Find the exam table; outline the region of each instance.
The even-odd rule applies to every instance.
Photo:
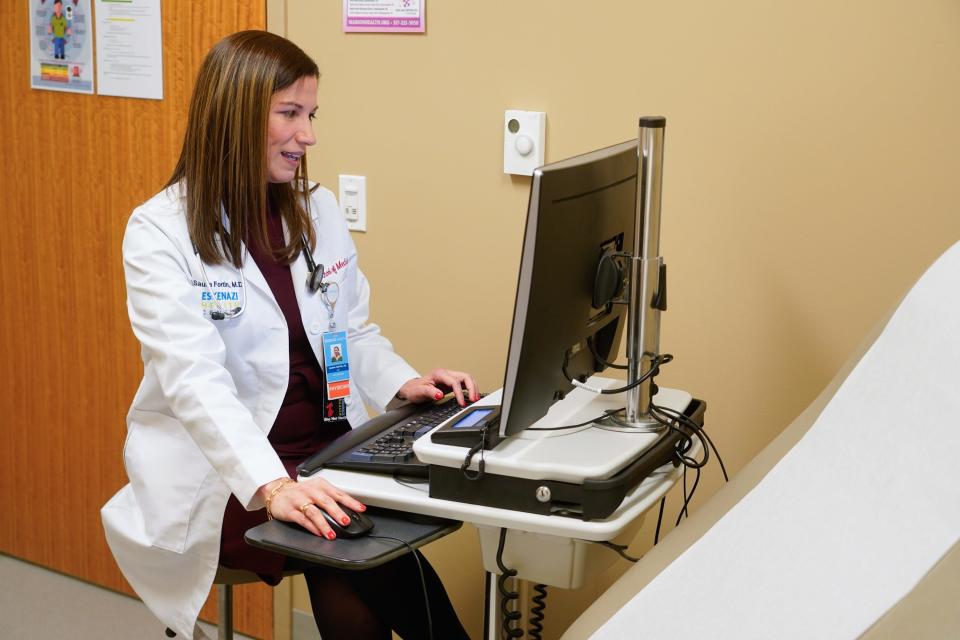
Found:
[[[889,318],[877,325],[818,398],[739,473],[597,599],[566,631],[561,640],[629,638],[854,638],[877,639],[960,638],[960,336],[960,242],[929,268]],[[843,444],[847,465],[819,463]],[[844,520],[850,510],[861,515]],[[819,518],[838,518],[822,525]]]

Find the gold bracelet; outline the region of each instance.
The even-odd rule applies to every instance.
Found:
[[[281,478],[278,485],[273,488],[265,501],[265,503],[268,520],[273,520],[274,517],[271,511],[271,505],[274,498],[280,491],[289,485],[294,483],[295,481],[289,478]]]

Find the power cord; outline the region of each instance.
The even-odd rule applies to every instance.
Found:
[[[402,486],[422,492],[428,493],[428,480],[412,476],[405,476],[399,471],[395,471],[392,475],[393,480],[398,484]]]
[[[679,421],[669,416],[665,417],[660,414],[661,407],[651,404],[650,415],[661,425],[679,434],[680,438],[677,444],[675,453],[678,459],[685,467],[698,468],[705,466],[709,459],[709,449],[704,446],[702,458],[697,460],[687,455],[693,448],[694,444],[693,437],[697,436],[702,444],[703,439],[699,437],[700,427],[694,422],[688,419],[688,424],[682,424],[686,428],[681,428]]]
[[[413,547],[404,540],[390,536],[369,534],[369,538],[395,541],[406,547],[412,555],[417,565],[424,599],[426,616],[428,631],[428,638],[431,640],[434,638],[429,599],[426,585],[424,572],[419,555]]]
[[[716,446],[701,426],[680,411],[650,403],[650,414],[658,423],[679,433],[682,438],[677,448],[677,459],[688,468],[699,469],[707,464],[711,449],[717,457],[725,481],[729,481],[727,471]],[[670,354],[658,354],[652,357],[650,369],[634,381],[616,389],[601,389],[593,387],[571,377],[566,367],[569,361],[566,357],[562,366],[563,375],[570,383],[576,386],[598,394],[615,394],[624,392],[634,388],[643,382],[659,374],[659,367],[672,361],[674,357]],[[693,435],[707,445],[703,447],[703,458],[698,461],[685,455],[693,448]],[[608,362],[597,353],[592,341],[588,337],[587,344],[595,358],[605,366],[617,368],[627,367]],[[538,428],[529,430],[558,430],[586,426],[597,420],[592,420],[581,424],[550,428]],[[604,414],[614,413],[609,411]],[[681,429],[680,425],[686,428]]]
[[[684,413],[668,407],[650,403],[650,415],[661,425],[678,433],[680,438],[676,445],[674,456],[679,464],[683,464],[683,502],[675,524],[676,527],[683,517],[689,517],[689,505],[699,484],[702,468],[708,463],[711,451],[717,457],[725,482],[729,482],[729,477],[718,449],[703,427]],[[612,394],[624,392],[634,388],[644,381],[657,375],[660,365],[670,363],[674,357],[670,354],[659,354],[652,357],[650,369],[636,380],[622,387],[615,389],[599,389],[572,378],[567,370],[568,359],[564,360],[562,371],[566,379],[576,386],[598,394]],[[611,363],[598,354],[592,340],[588,337],[587,344],[594,358],[604,366],[626,370],[627,366]],[[660,499],[659,509],[654,539],[654,546],[658,543],[665,509],[666,495]],[[626,559],[635,562],[640,559],[625,554],[626,546],[607,542],[596,542],[613,550]],[[552,430],[567,429],[590,425],[612,412],[608,411],[600,418],[578,424],[561,427],[533,429],[532,430]],[[694,447],[694,436],[699,442],[703,451],[699,460],[688,455]],[[693,469],[696,474],[692,485],[688,492],[687,477],[687,469]],[[653,389],[650,396],[655,395],[655,384]]]
[[[588,385],[584,382],[572,377],[567,370],[568,358],[565,358],[561,368],[564,376],[570,383],[579,388],[582,388],[593,393],[606,395],[622,393],[638,386],[650,378],[658,374],[660,365],[670,363],[674,357],[670,354],[659,354],[653,357],[650,369],[635,380],[622,387],[610,389],[603,389]]]
[[[641,558],[632,556],[625,552],[629,545],[614,543],[610,541],[589,541],[600,546],[608,548],[612,550],[624,559],[634,563],[638,562]]]
[[[524,630],[515,628],[513,624],[521,618],[521,613],[517,611],[509,611],[507,607],[511,601],[519,600],[519,593],[506,589],[506,580],[517,575],[517,571],[506,567],[502,560],[502,556],[505,544],[506,532],[505,528],[500,529],[498,548],[496,556],[496,563],[501,573],[497,580],[498,591],[501,597],[500,608],[502,619],[502,636],[509,638],[523,638]]]
[[[701,470],[698,468],[695,469],[696,475],[692,487],[688,494],[687,489],[687,483],[686,479],[687,467],[684,467],[683,476],[683,489],[684,501],[679,512],[674,527],[678,526],[681,519],[688,516],[688,506],[693,497],[699,483],[701,475]]]
[[[528,427],[525,431],[553,431],[566,430],[583,427],[591,426],[592,424],[602,420],[610,415],[614,414],[623,409],[608,410],[605,410],[602,415],[580,423],[555,427]]]
[[[587,338],[587,345],[595,359],[605,367],[623,370],[630,368],[626,365],[616,364],[608,361],[597,353],[593,340],[593,336]]]
[[[711,450],[717,459],[725,482],[730,480],[721,456],[715,444],[706,432],[703,426],[697,423],[684,413],[668,407],[651,404],[651,414],[660,424],[686,435],[678,444],[675,454],[678,461],[684,465],[683,476],[683,503],[676,519],[674,526],[678,526],[682,518],[690,516],[688,508],[701,479],[701,470],[708,462]],[[697,438],[703,448],[703,455],[701,460],[696,460],[687,455],[693,445],[691,434]],[[658,542],[661,522],[665,501],[665,497],[661,502],[660,510],[654,544]],[[696,473],[693,483],[688,492],[687,478],[687,469],[693,469]]]
[[[666,496],[664,495],[661,499],[659,509],[654,539],[654,547],[658,544],[664,510],[665,508]]]
[[[513,626],[522,616],[519,611],[512,611],[508,609],[510,602],[519,600],[519,592],[506,589],[506,580],[517,575],[517,570],[506,567],[502,560],[507,530],[501,527],[499,537],[496,559],[497,565],[501,573],[497,580],[498,591],[501,597],[500,606],[502,620],[501,636],[508,638],[520,638],[524,637],[524,631]],[[542,640],[544,613],[546,606],[547,586],[543,584],[535,584],[533,588],[536,594],[531,600],[533,604],[530,611],[530,628],[527,633],[534,640]]]
[[[651,409],[656,413],[665,414],[668,419],[672,419],[683,424],[687,428],[696,433],[697,436],[702,438],[717,457],[725,482],[729,481],[728,474],[719,452],[716,446],[703,427],[692,420],[682,412],[671,408],[657,405],[651,405]]]
[[[543,584],[536,584],[532,587],[537,594],[530,600],[534,603],[530,611],[530,615],[528,635],[534,640],[541,640],[543,628],[542,622],[545,618],[544,613],[546,606],[547,590],[547,586]]]
[[[655,405],[651,405],[651,415],[661,424],[679,433],[683,436],[677,444],[674,454],[679,463],[683,465],[682,485],[683,489],[683,503],[674,526],[677,526],[682,518],[688,515],[688,507],[699,483],[702,468],[706,465],[709,460],[710,449],[706,442],[702,427],[683,413]],[[703,455],[701,459],[697,460],[687,455],[693,447],[693,437],[694,435],[703,447]],[[688,469],[693,469],[696,473],[694,483],[688,492],[687,473]]]
[[[475,481],[480,480],[485,475],[484,444],[484,439],[482,436],[480,441],[470,448],[460,468],[463,474],[468,480]],[[477,472],[469,469],[471,463],[474,456],[479,450],[480,456]]]

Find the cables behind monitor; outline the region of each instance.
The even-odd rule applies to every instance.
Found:
[[[628,391],[637,387],[648,379],[651,379],[658,374],[660,365],[670,363],[674,357],[670,354],[658,354],[652,358],[650,368],[635,380],[629,382],[624,386],[610,389],[594,387],[587,384],[585,378],[582,380],[572,377],[567,370],[568,361],[566,355],[561,368],[562,372],[567,381],[576,387],[581,388],[596,394],[610,395],[622,393]],[[605,365],[615,368],[622,368],[622,365],[614,365],[603,360],[600,361]]]
[[[688,507],[699,484],[701,476],[701,469],[709,462],[711,449],[718,461],[725,483],[730,480],[721,456],[715,444],[706,432],[704,426],[699,424],[683,412],[651,402],[650,415],[659,423],[665,427],[678,432],[681,436],[675,451],[675,460],[684,466],[682,479],[683,493],[683,502],[674,526],[677,526],[683,517],[688,517]],[[688,455],[693,447],[694,435],[700,443],[703,450],[702,458],[698,460]],[[658,542],[664,502],[661,502],[654,544]],[[695,471],[695,477],[689,493],[687,487],[687,472],[690,468]]]
[[[729,481],[728,474],[718,449],[703,427],[683,412],[665,406],[657,405],[651,400],[649,414],[660,425],[677,433],[680,437],[677,443],[674,455],[675,463],[684,465],[683,476],[683,503],[677,519],[677,525],[681,518],[688,515],[688,506],[699,484],[702,468],[709,462],[711,450],[717,459],[725,482]],[[613,389],[601,389],[587,385],[585,380],[579,380],[572,378],[567,370],[567,360],[562,365],[563,376],[573,385],[598,394],[612,394],[621,393],[633,389],[649,379],[651,387],[650,392],[651,399],[657,394],[657,387],[653,380],[659,373],[660,366],[670,363],[673,359],[672,354],[657,354],[651,357],[650,368],[636,379],[623,386]],[[603,366],[618,369],[627,369],[629,365],[623,365],[610,362],[598,353],[592,339],[588,337],[587,344],[594,359]],[[698,460],[690,454],[694,448],[694,437],[701,443],[702,454]],[[692,485],[688,492],[687,483],[687,471],[692,469],[696,474]],[[591,424],[587,422],[554,429],[568,429]],[[662,519],[663,503],[662,501],[655,544],[659,537],[660,520]],[[605,412],[605,416],[616,412]]]

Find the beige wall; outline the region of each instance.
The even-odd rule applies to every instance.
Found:
[[[960,147],[960,5],[950,0],[777,3],[763,2],[579,2],[560,0],[464,2],[429,0],[425,36],[341,34],[341,3],[285,0],[287,34],[318,60],[322,70],[316,146],[309,158],[313,178],[334,188],[338,172],[368,175],[369,233],[354,235],[373,290],[373,315],[403,354],[422,370],[440,364],[474,371],[485,390],[501,386],[530,179],[503,175],[501,126],[504,108],[546,110],[548,162],[634,137],[638,115],[667,116],[661,251],[670,267],[670,308],[663,318],[662,347],[677,357],[659,379],[662,384],[687,389],[708,402],[707,424],[732,471],[741,467],[814,397],[864,333],[938,254],[960,237],[956,149]],[[479,559],[473,532],[468,530],[429,549],[460,611],[477,634],[480,612]],[[547,637],[553,637],[586,605],[593,591],[550,594]],[[719,471],[709,470],[698,494],[703,499],[719,486]],[[653,535],[647,525],[633,547],[641,552]],[[600,589],[622,571],[621,566],[594,587]],[[666,511],[676,517],[676,496]]]

